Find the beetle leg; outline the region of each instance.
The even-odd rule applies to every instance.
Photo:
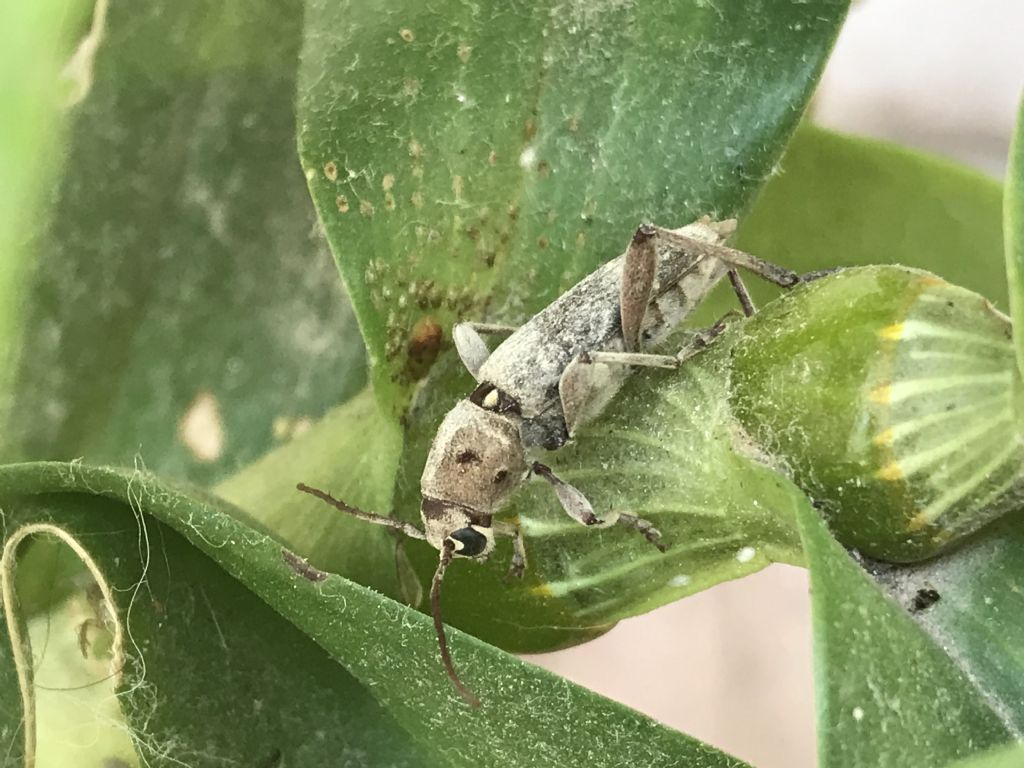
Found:
[[[580,490],[556,476],[549,467],[539,462],[533,462],[532,471],[550,483],[554,488],[563,508],[570,517],[587,526],[609,527],[615,524],[620,523],[639,532],[662,552],[666,551],[665,545],[660,542],[660,533],[650,521],[633,515],[611,511],[606,514],[603,519],[597,517],[591,504]]]
[[[709,256],[719,259],[731,268],[744,269],[778,286],[788,288],[802,281],[800,276],[794,272],[739,250],[718,244],[714,244],[695,239],[671,230],[656,227],[658,236],[671,245],[685,249],[697,256]]]
[[[680,364],[685,362],[704,350],[720,335],[727,329],[729,322],[740,317],[734,309],[722,317],[713,325],[708,328],[694,332],[689,342],[678,351],[676,358]]]
[[[577,427],[599,414],[618,390],[618,386],[628,373],[628,368],[633,366],[666,368],[671,369],[678,366],[679,361],[676,356],[621,352],[599,352],[583,352],[568,363],[559,379],[559,396],[568,435],[572,437]]]
[[[527,566],[527,561],[524,540],[520,527],[517,522],[495,521],[491,524],[495,534],[512,537],[513,555],[507,578],[522,578]]]
[[[617,522],[629,528],[633,528],[640,533],[652,544],[662,552],[667,551],[667,546],[660,541],[661,535],[660,531],[654,527],[650,521],[631,514],[623,513],[619,513]]]
[[[453,328],[453,340],[461,360],[469,372],[475,379],[480,368],[490,355],[490,351],[482,337],[487,334],[513,333],[517,328],[503,325],[469,322],[459,322]]]
[[[634,234],[626,253],[620,284],[620,317],[623,341],[626,352],[636,352],[639,348],[641,327],[653,294],[657,270],[656,229],[646,225],[638,228]]]
[[[728,272],[728,277],[740,303],[742,309],[745,316],[750,317],[756,313],[756,308],[750,295],[741,277],[736,269],[730,269]]]

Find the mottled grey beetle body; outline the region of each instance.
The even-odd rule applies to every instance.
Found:
[[[440,425],[428,455],[421,480],[423,530],[393,518],[367,513],[302,484],[298,487],[361,519],[394,528],[414,538],[425,539],[442,554],[431,587],[431,604],[443,662],[451,680],[470,703],[478,703],[457,677],[449,656],[440,613],[440,587],[446,567],[454,556],[483,560],[495,549],[495,535],[510,537],[513,545],[511,575],[521,576],[526,566],[525,546],[517,523],[494,519],[514,491],[533,473],[550,483],[566,513],[583,525],[609,526],[617,522],[636,529],[661,550],[660,534],[647,520],[609,509],[598,515],[582,492],[557,477],[547,466],[527,459],[530,449],[556,449],[570,440],[579,425],[597,416],[622,385],[634,365],[673,368],[706,346],[724,327],[720,321],[675,355],[651,354],[643,351],[665,340],[727,274],[747,315],[754,307],[735,269],[739,266],[786,288],[799,281],[797,275],[722,245],[736,224],[703,219],[677,231],[640,227],[625,253],[589,275],[518,329],[460,322],[452,332],[459,356],[480,385],[450,411]],[[480,334],[512,332],[492,353]]]
[[[625,352],[622,328],[620,296],[627,256],[623,254],[593,272],[518,329],[494,350],[475,374],[478,381],[492,385],[518,403],[522,419],[522,441],[527,448],[556,449],[566,442],[577,423],[571,429],[562,408],[559,385],[568,366],[582,355],[596,351]],[[641,329],[641,346],[650,348],[664,341],[727,273],[728,265],[713,256],[700,257],[662,243],[656,250],[657,273]],[[630,373],[629,366],[596,363],[591,375],[608,379],[599,389],[607,402]],[[678,233],[716,245],[724,239],[718,225],[702,221],[679,229]],[[594,418],[601,408],[596,406],[586,416]]]

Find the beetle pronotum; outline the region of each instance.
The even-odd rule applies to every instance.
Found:
[[[598,416],[635,366],[674,368],[702,349],[725,328],[723,321],[697,335],[674,356],[645,352],[666,339],[724,277],[729,277],[745,314],[752,314],[755,308],[736,269],[744,269],[782,287],[792,287],[801,279],[794,273],[723,245],[735,228],[735,221],[716,222],[706,217],[677,231],[642,225],[634,234],[625,253],[596,270],[519,328],[462,322],[452,331],[458,353],[478,384],[469,397],[456,404],[441,423],[429,452],[421,479],[423,527],[359,510],[320,490],[300,484],[298,488],[353,516],[400,531],[409,537],[426,540],[441,553],[431,586],[431,606],[441,657],[449,678],[468,702],[479,703],[456,673],[449,654],[441,617],[440,592],[446,568],[455,556],[483,560],[495,549],[495,536],[509,537],[514,547],[510,575],[521,576],[527,564],[523,535],[515,523],[494,519],[513,491],[532,474],[551,484],[566,514],[585,526],[608,526],[618,523],[636,530],[661,550],[660,534],[649,521],[629,514],[609,512],[599,516],[583,493],[557,476],[549,467],[527,458],[532,448],[556,449],[568,442],[580,425]],[[510,336],[490,352],[482,335],[510,331]]]

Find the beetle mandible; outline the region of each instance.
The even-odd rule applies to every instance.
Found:
[[[510,575],[521,576],[526,568],[525,544],[517,523],[494,519],[514,490],[533,474],[551,484],[566,514],[583,525],[605,527],[618,523],[635,530],[664,552],[659,533],[647,519],[608,510],[599,516],[582,492],[560,478],[547,466],[528,458],[532,449],[557,449],[570,440],[579,426],[597,417],[636,366],[674,368],[707,346],[725,327],[724,320],[699,333],[674,356],[645,352],[663,342],[699,305],[715,285],[728,275],[745,315],[753,314],[755,308],[736,269],[743,268],[776,285],[789,288],[801,281],[799,275],[723,244],[737,226],[735,220],[717,221],[705,217],[676,231],[647,225],[637,228],[625,253],[597,269],[517,329],[499,325],[465,322],[455,325],[453,336],[457,352],[479,385],[444,417],[433,441],[421,479],[423,530],[412,524],[357,509],[323,491],[299,483],[298,488],[354,516],[427,541],[441,553],[431,586],[431,607],[442,660],[449,678],[468,702],[479,703],[457,676],[448,651],[440,610],[440,589],[446,568],[454,557],[484,560],[495,549],[495,536],[510,537],[513,549]],[[482,338],[485,334],[511,333],[491,352]]]

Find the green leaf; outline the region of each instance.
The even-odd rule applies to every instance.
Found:
[[[890,601],[832,537],[816,511],[806,503],[798,508],[798,518],[810,570],[816,666],[819,749],[821,768],[891,765],[930,768],[1010,740],[1014,736],[979,690],[945,652],[920,631],[897,604]]]
[[[885,566],[877,563],[871,569],[877,581],[893,598],[910,611],[920,628],[945,650],[979,690],[1017,738],[1024,734],[1024,595],[1020,586],[1024,580],[1024,537],[1020,512],[1016,512],[946,556],[913,566]],[[927,608],[915,608],[923,597]]]
[[[308,1],[300,81],[300,153],[312,195],[351,295],[369,351],[376,391],[387,408],[403,411],[414,383],[428,370],[455,319],[524,320],[597,265],[619,254],[639,222],[650,220],[677,226],[710,212],[725,217],[739,213],[771,169],[805,105],[847,8],[845,0],[773,1],[715,6],[693,0],[674,3],[507,2],[482,5],[456,0],[433,5]]]
[[[33,222],[46,215],[44,180],[58,168],[64,118],[62,91],[65,84],[60,74],[71,49],[76,25],[87,6],[78,0],[41,0],[33,3],[5,3],[0,9],[0,80],[3,84],[3,117],[0,121],[0,199],[0,364],[0,419],[11,405],[4,395],[10,385],[11,365],[16,352],[22,294],[31,271]]]
[[[11,487],[12,474],[2,470],[0,497],[10,535],[28,523],[53,523],[74,536],[97,562],[115,597],[117,613],[127,632],[127,662],[115,694],[109,658],[95,660],[72,678],[55,677],[49,661],[59,637],[34,647],[42,662],[34,672],[39,711],[39,759],[63,747],[69,757],[61,765],[86,765],[91,754],[99,766],[117,744],[108,737],[95,744],[87,736],[90,716],[118,733],[118,701],[131,730],[120,734],[122,741],[129,736],[142,765],[210,765],[234,762],[246,765],[358,765],[433,766],[445,763],[423,753],[359,683],[334,662],[324,650],[182,537],[150,514],[153,506],[172,507],[195,522],[204,507],[142,474],[97,472],[76,466],[24,465],[12,473],[38,491],[49,485],[57,494],[21,493]],[[18,717],[4,720],[4,748],[17,746],[23,734]],[[105,632],[95,627],[86,636],[94,643],[114,629],[108,617]],[[74,642],[79,628],[53,624],[52,633],[64,633]],[[78,729],[57,718],[62,709],[73,708]],[[10,668],[10,642],[3,638],[3,668]],[[79,620],[105,616],[99,604]],[[207,543],[229,548],[232,544],[212,537]],[[116,484],[118,499],[101,495]],[[239,547],[247,531],[236,525]],[[58,471],[63,481],[49,480]],[[19,690],[13,684],[4,694]]]
[[[464,677],[482,699],[482,708],[471,709],[456,695],[439,664],[430,619],[341,577],[290,567],[279,544],[238,522],[227,504],[167,485],[145,473],[55,463],[0,467],[0,503],[19,520],[8,519],[8,529],[28,520],[52,519],[75,533],[89,549],[104,558],[104,570],[115,585],[137,584],[143,564],[150,563],[146,576],[183,597],[175,603],[212,638],[206,648],[215,649],[220,641],[215,625],[230,618],[241,623],[223,638],[255,653],[267,642],[272,653],[289,653],[270,669],[249,657],[240,659],[283,687],[291,683],[294,700],[281,702],[303,716],[278,722],[275,704],[262,711],[270,723],[258,726],[239,718],[239,689],[218,683],[208,695],[231,697],[232,706],[210,707],[210,729],[230,719],[232,734],[252,739],[252,752],[277,738],[287,739],[288,749],[280,747],[286,764],[326,764],[328,760],[302,758],[299,749],[316,737],[318,717],[340,718],[353,711],[341,695],[320,706],[307,706],[305,689],[311,679],[294,667],[312,651],[284,621],[255,611],[251,603],[232,608],[245,592],[216,574],[219,568],[232,575],[353,673],[419,743],[450,766],[562,766],[566,764],[734,767],[742,763],[611,702],[456,631],[449,633],[454,655]],[[392,730],[386,738],[374,732],[364,748],[372,756],[398,736]],[[146,644],[131,647],[131,675],[138,675],[138,654],[151,663]],[[159,627],[140,617],[138,630],[161,643]],[[151,595],[143,589],[135,599],[141,613],[149,617]],[[157,746],[167,743],[162,720],[149,736]],[[359,734],[329,727],[324,733],[330,738],[359,738]],[[183,744],[182,749],[219,749],[217,740]],[[174,685],[156,688],[157,700],[176,695]],[[123,687],[132,701],[141,696],[128,677]],[[137,729],[144,722],[133,705],[128,713]],[[195,706],[195,693],[169,708]],[[176,659],[169,656],[152,661],[172,668]],[[196,637],[181,638],[179,649],[190,647]],[[212,612],[198,591],[206,588]],[[261,696],[259,687],[248,689],[250,698]],[[324,667],[322,684],[334,683]],[[188,683],[210,687],[205,679]]]
[[[1011,312],[1015,328],[1024,328],[1024,99],[1022,99],[1015,131],[1009,154],[1004,200],[1005,260]],[[1015,340],[1018,368],[1024,376],[1024,333],[1017,333]]]
[[[1017,744],[991,750],[981,755],[951,764],[948,768],[1018,768],[1024,761],[1024,745]]]
[[[800,127],[779,165],[779,173],[763,188],[749,216],[742,220],[737,246],[798,271],[873,264],[899,264],[929,270],[953,283],[982,294],[1000,306],[1006,307],[1005,275],[1002,256],[1001,190],[998,183],[972,170],[938,158],[879,141],[850,137],[806,125]],[[752,292],[761,291],[761,286],[751,282]]]
[[[362,386],[364,352],[325,244],[316,232],[315,216],[295,154],[294,94],[303,11],[299,0],[158,1],[145,5],[102,3],[95,57],[85,68],[84,87],[69,112],[67,147],[47,178],[49,208],[31,249],[0,269],[18,271],[23,280],[0,279],[0,348],[17,351],[0,385],[0,401],[6,405],[0,426],[0,455],[6,460],[81,457],[130,465],[136,460],[167,474],[205,482],[220,478],[290,437]]]
[[[400,427],[381,413],[369,388],[329,413],[300,438],[276,450],[215,487],[215,493],[244,511],[241,518],[299,552],[316,566],[369,586],[396,598],[399,594],[395,564],[395,540],[386,529],[350,517],[295,489],[298,482],[329,490],[337,497],[364,509],[375,510],[390,509],[394,475],[403,446]]]

